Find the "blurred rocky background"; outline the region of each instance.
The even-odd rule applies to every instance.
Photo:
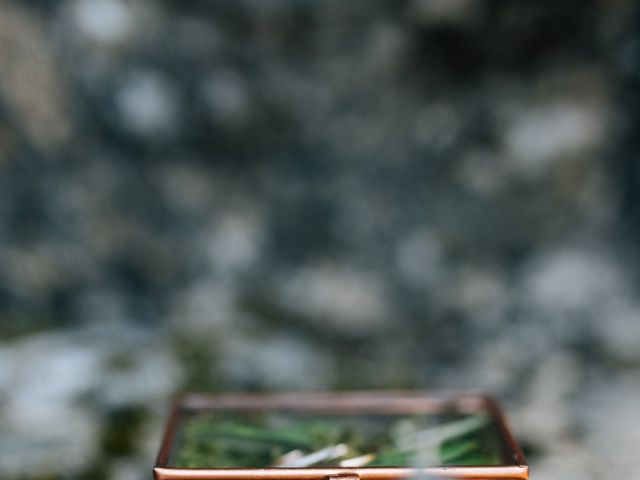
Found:
[[[640,433],[640,303],[638,279],[640,227],[640,28],[634,1],[439,0],[407,1],[7,0],[0,2],[0,477],[5,480],[148,479],[169,402],[180,391],[395,388],[480,388],[492,391],[509,406],[510,418],[531,460],[534,480],[624,478],[635,469]]]

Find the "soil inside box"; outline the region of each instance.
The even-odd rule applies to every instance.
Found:
[[[178,426],[169,466],[180,468],[251,468],[282,467],[291,468],[405,466],[419,468],[433,466],[496,465],[504,463],[504,446],[499,430],[489,415],[452,413],[407,415],[314,415],[291,412],[252,412],[229,411],[210,413],[193,413],[184,415]]]

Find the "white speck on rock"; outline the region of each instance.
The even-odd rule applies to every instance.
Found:
[[[241,384],[245,382],[253,384],[258,383],[268,388],[289,389],[319,389],[326,388],[330,385],[333,368],[329,358],[310,344],[297,337],[290,335],[281,335],[265,338],[257,338],[253,336],[236,336],[225,341],[222,347],[225,354],[222,360],[222,370],[225,375]]]
[[[604,135],[604,127],[602,119],[602,113],[595,109],[583,105],[566,102],[557,102],[552,104],[529,109],[521,112],[507,127],[505,135],[505,143],[507,154],[516,170],[524,176],[536,176],[544,172],[551,164],[564,157],[581,153],[600,145]]]
[[[101,360],[102,351],[89,345],[83,345],[74,343],[61,334],[44,334],[30,337],[1,349],[0,354],[7,361],[2,363],[9,365],[20,365],[20,368],[12,369],[12,373],[5,380],[11,404],[22,412],[28,417],[32,417],[42,410],[46,410],[53,404],[70,402],[78,396],[89,391],[96,386],[99,379],[97,374]]]
[[[177,126],[179,110],[179,104],[176,91],[170,82],[159,74],[151,71],[137,71],[128,78],[116,93],[116,105],[123,123],[137,133],[147,136],[162,134],[171,134]]]
[[[14,343],[0,347],[0,365],[10,371],[0,374],[0,388],[3,393],[3,414],[0,418],[0,464],[5,475],[19,475],[25,472],[45,471],[53,466],[64,471],[73,471],[83,467],[89,463],[97,441],[97,426],[87,411],[76,403],[80,396],[93,392],[100,380],[100,368],[103,350],[91,345],[76,343],[64,334],[48,333],[26,338]]]
[[[577,314],[582,314],[590,318],[597,316],[614,299],[627,292],[625,279],[616,262],[597,251],[576,248],[545,252],[532,260],[525,272],[521,294],[526,304],[551,322],[554,322],[560,318],[568,318]],[[568,323],[567,328],[576,328]]]
[[[414,284],[426,286],[434,282],[441,273],[442,249],[440,242],[430,231],[422,230],[411,234],[398,245],[396,252],[396,261],[397,267],[402,275]]]
[[[108,44],[112,44],[120,42],[130,35],[133,29],[134,23],[129,6],[123,0],[79,0],[75,2],[74,9],[76,23],[83,34],[95,41]]]
[[[98,447],[99,431],[97,423],[90,413],[81,408],[51,405],[46,416],[40,415],[22,419],[14,418],[11,410],[0,418],[0,462],[3,478],[24,478],[25,474],[45,477],[53,471],[63,471],[71,474],[85,469],[91,462],[92,456]]]
[[[516,428],[529,440],[541,445],[549,443],[553,444],[565,437],[571,427],[572,419],[570,412],[570,406],[567,399],[575,390],[579,380],[579,366],[573,356],[562,353],[556,353],[544,359],[538,367],[533,379],[529,382],[525,404],[513,415]]]
[[[373,274],[343,269],[333,265],[321,265],[314,267],[306,267],[290,276],[282,291],[282,299],[288,308],[306,316],[311,320],[325,322],[333,327],[348,333],[365,333],[371,329],[385,325],[388,309],[386,292],[382,283]]]
[[[263,226],[258,216],[251,213],[227,213],[216,226],[213,232],[207,239],[208,244],[207,249],[209,258],[215,270],[224,273],[236,272],[250,267],[258,258],[263,244],[264,236]]]

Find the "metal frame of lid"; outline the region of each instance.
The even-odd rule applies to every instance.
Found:
[[[487,480],[493,479],[512,480],[528,479],[528,466],[522,451],[511,434],[502,411],[494,398],[478,392],[447,392],[385,391],[375,392],[245,394],[187,394],[176,401],[167,424],[153,473],[156,480],[395,480],[410,478],[437,478]],[[287,468],[277,467],[255,468],[178,468],[170,466],[170,459],[178,426],[183,415],[209,411],[282,411],[299,413],[334,414],[434,414],[452,407],[466,413],[486,413],[490,415],[497,428],[505,450],[504,461],[500,465],[437,466],[422,468],[400,467],[357,467]]]

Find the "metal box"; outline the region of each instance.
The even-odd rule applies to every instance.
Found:
[[[528,479],[528,467],[522,452],[509,431],[499,406],[490,396],[474,393],[382,392],[354,392],[350,393],[325,393],[186,395],[174,405],[154,470],[156,480],[392,480],[408,478],[503,479]]]

